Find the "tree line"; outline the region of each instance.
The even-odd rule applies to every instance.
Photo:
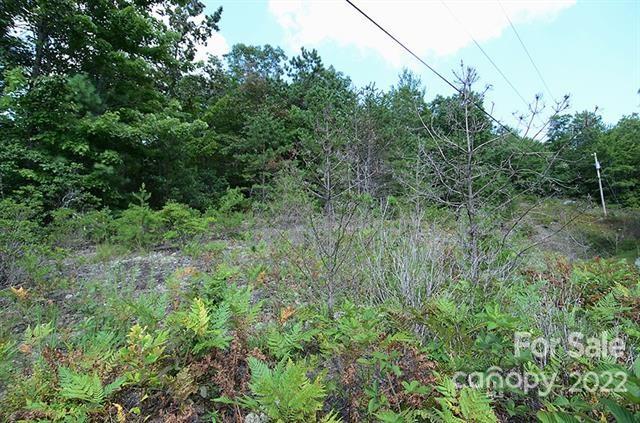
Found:
[[[291,59],[279,47],[237,44],[222,58],[211,56],[204,62],[195,60],[197,48],[218,32],[222,8],[207,16],[203,2],[196,0],[5,0],[0,7],[0,196],[49,210],[61,207],[84,209],[107,207],[116,210],[125,208],[143,184],[154,207],[174,200],[202,210],[212,205],[230,188],[238,188],[254,200],[272,199],[277,174],[296,172],[302,183],[327,211],[342,196],[359,195],[374,199],[410,195],[421,157],[435,161],[438,146],[431,131],[456,141],[465,135],[456,125],[471,95],[475,104],[484,101],[482,90],[426,100],[425,88],[417,76],[404,70],[394,86],[385,91],[372,84],[357,88],[347,76],[325,63],[315,50],[303,49]],[[482,153],[482,162],[501,169],[514,166],[529,171],[500,173],[512,193],[525,190],[527,175],[546,173],[549,177],[528,194],[584,197],[598,194],[591,153],[597,152],[604,169],[605,186],[613,201],[626,206],[640,206],[640,119],[636,113],[624,117],[615,125],[606,125],[597,111],[566,114],[563,107],[553,116],[541,137],[515,127],[501,145]],[[473,110],[478,143],[505,132],[477,110]],[[432,193],[442,189],[445,182],[432,168],[418,180]],[[547,170],[548,161],[538,159],[546,154],[558,158]],[[456,203],[445,192],[443,204]],[[456,174],[449,173],[446,180],[455,180]],[[540,112],[533,105],[528,115]]]

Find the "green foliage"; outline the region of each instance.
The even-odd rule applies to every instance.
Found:
[[[28,279],[23,274],[33,253],[37,252],[39,243],[42,238],[42,231],[37,220],[37,211],[28,205],[17,203],[11,199],[0,200],[0,279],[11,285],[21,283],[23,278]]]
[[[614,196],[613,200],[629,207],[640,207],[640,176],[638,164],[640,160],[640,143],[637,139],[640,135],[640,116],[635,113],[629,116],[624,117],[599,140],[598,150],[599,158],[604,168],[603,175],[605,179],[605,186],[609,187]]]
[[[111,238],[113,233],[113,220],[108,210],[92,211],[80,213],[68,208],[60,208],[51,213],[52,220],[48,227],[48,237],[52,245],[57,245],[66,248],[78,248],[93,244],[105,242]]]
[[[211,312],[203,300],[195,297],[188,312],[181,312],[179,315],[180,322],[184,328],[188,330],[192,335],[193,341],[193,352],[197,354],[201,354],[214,348],[223,349],[227,347],[232,338],[228,334],[231,315],[231,310],[229,304],[225,302],[221,303]]]
[[[162,220],[158,213],[154,211],[148,206],[148,201],[151,195],[146,191],[144,183],[139,192],[134,195],[139,204],[132,204],[125,210],[121,214],[115,221],[116,229],[115,239],[119,242],[131,248],[143,249],[148,247],[155,243],[158,243],[161,238],[162,224]]]
[[[284,360],[278,363],[275,368],[271,369],[263,362],[251,356],[248,361],[251,372],[250,388],[254,398],[245,398],[242,403],[248,407],[262,411],[273,420],[277,422],[302,422],[315,421],[318,413],[322,408],[326,392],[320,376],[311,381],[307,376],[308,366],[303,362],[294,362],[290,360]]]
[[[498,420],[490,405],[490,400],[482,393],[469,387],[465,387],[458,391],[452,381],[448,379],[436,386],[436,390],[443,396],[436,399],[441,409],[434,411],[433,417],[438,421],[448,423],[476,422],[479,423],[496,423]]]
[[[579,330],[587,334],[624,335],[631,353],[640,334],[637,317],[640,282],[637,270],[624,261],[600,259],[569,264],[549,261],[548,267],[482,290],[472,290],[467,282],[459,282],[412,309],[394,303],[359,305],[349,300],[338,302],[331,313],[312,299],[307,306],[288,302],[296,285],[276,286],[267,281],[274,278],[276,264],[284,282],[298,275],[268,254],[270,246],[266,245],[230,255],[212,271],[198,269],[175,273],[165,292],[128,291],[122,279],[100,279],[96,286],[114,285],[103,292],[83,282],[39,289],[32,287],[3,291],[0,300],[9,305],[0,314],[7,323],[0,333],[0,381],[7,394],[0,400],[2,412],[24,419],[31,415],[50,421],[134,418],[149,419],[169,411],[163,404],[148,400],[159,394],[185,406],[200,404],[195,416],[216,415],[218,419],[264,415],[273,421],[340,422],[336,409],[342,418],[390,422],[497,422],[497,416],[554,422],[637,419],[640,396],[640,359],[630,366],[622,361],[593,359],[573,360],[563,353],[541,362],[526,352],[514,358],[513,332],[523,330],[538,334]],[[458,371],[483,371],[498,364],[501,368],[559,376],[549,395],[534,402],[519,390],[503,389],[490,401],[491,386],[485,392],[466,386],[456,387],[449,378]],[[607,371],[619,372],[615,383],[624,383],[624,392],[570,393],[573,371],[594,371],[605,382]],[[62,315],[45,313],[46,298],[58,298],[70,291],[74,296],[64,303],[48,305]],[[195,215],[180,205],[170,206],[172,222]],[[59,326],[73,315],[72,332]],[[112,292],[124,291],[121,299]],[[125,408],[122,398],[131,398]]]
[[[232,190],[263,202],[274,194],[274,174],[291,167],[323,207],[345,191],[377,201],[391,195],[412,197],[430,187],[431,178],[421,178],[413,188],[406,187],[412,166],[419,162],[419,148],[435,153],[435,146],[421,123],[430,121],[436,130],[462,140],[458,123],[463,115],[456,95],[425,102],[425,88],[416,76],[405,70],[391,89],[383,92],[374,86],[356,87],[346,75],[323,63],[317,51],[302,48],[299,55],[287,59],[281,47],[235,44],[223,59],[211,56],[196,62],[196,52],[218,31],[223,9],[213,9],[209,15],[202,0],[111,2],[63,0],[45,4],[7,0],[2,14],[0,100],[0,195],[20,202],[39,202],[47,212],[61,207],[79,210],[109,208],[118,212],[127,206],[132,192],[145,183],[153,199],[149,205],[155,209],[172,200],[205,211]],[[585,112],[554,116],[546,144],[520,135],[507,138],[478,157],[486,165],[496,164],[506,157],[518,176],[480,174],[476,182],[497,198],[525,189],[530,194],[555,194],[558,184],[535,185],[534,181],[545,169],[545,154],[559,152],[560,164],[550,169],[554,180],[562,182],[563,193],[582,195],[598,190],[589,154],[597,151],[602,162],[606,189],[611,191],[613,201],[629,206],[638,206],[639,117],[634,112],[609,128],[596,113]],[[224,199],[214,214],[223,230],[238,226],[240,219],[226,208]],[[202,233],[202,222],[190,221],[185,227],[168,231],[169,240],[179,240],[194,231]],[[477,135],[480,142],[499,133],[476,109],[470,116],[486,128]],[[473,102],[483,102],[481,93],[472,93]],[[432,192],[444,188],[435,183]]]
[[[124,378],[118,378],[105,386],[100,377],[95,374],[78,373],[65,367],[58,367],[58,389],[54,398],[48,402],[27,400],[26,409],[39,413],[54,421],[87,421],[89,413],[99,410],[103,403],[118,390],[119,390],[124,382]]]
[[[228,189],[225,193],[219,200],[216,208],[207,209],[206,215],[214,219],[214,220],[223,232],[231,233],[233,234],[238,229],[240,225],[247,216],[243,211],[245,211],[247,207],[247,200],[238,188]]]
[[[137,324],[129,330],[126,339],[126,345],[119,350],[118,357],[123,360],[124,368],[123,376],[128,383],[134,383],[141,384],[146,382],[152,385],[159,384],[156,368],[163,356],[168,342],[169,332],[165,330],[159,331],[156,333],[149,333],[148,329]]]
[[[292,358],[297,353],[303,351],[306,343],[310,342],[317,333],[317,330],[304,330],[302,322],[296,322],[288,330],[281,332],[274,327],[268,334],[267,343],[270,352],[275,358],[279,360]]]
[[[17,352],[17,350],[15,342],[9,341],[0,341],[0,384],[4,384],[8,382],[13,370],[14,366],[12,362]]]
[[[228,305],[233,317],[233,324],[235,329],[240,332],[245,333],[257,322],[262,308],[262,301],[255,301],[253,297],[253,288],[249,285],[241,287],[231,284],[226,287],[223,295],[224,303]]]
[[[118,242],[131,248],[143,249],[159,242],[162,235],[162,222],[157,213],[152,210],[147,206],[132,205],[121,213],[120,217],[115,220],[116,230],[115,238]]]
[[[386,410],[375,414],[376,416],[381,422],[386,423],[411,423],[424,421],[424,419],[427,419],[432,416],[427,412],[422,410],[405,410],[401,412],[397,412],[389,410]]]
[[[158,212],[165,229],[163,237],[165,240],[183,243],[189,240],[197,239],[208,232],[209,226],[216,220],[208,217],[201,217],[198,211],[184,204],[173,202],[169,202]]]
[[[104,387],[100,379],[97,375],[89,375],[76,373],[69,369],[64,367],[60,367],[59,372],[60,396],[65,399],[70,400],[74,400],[99,405],[114,392],[119,389],[125,379],[118,379]]]

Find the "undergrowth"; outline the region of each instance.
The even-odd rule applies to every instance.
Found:
[[[625,260],[600,258],[572,262],[556,254],[542,253],[509,276],[477,287],[459,276],[454,248],[436,256],[427,244],[416,257],[433,261],[432,266],[448,266],[447,276],[430,285],[408,287],[398,275],[409,274],[408,281],[427,280],[435,267],[415,268],[417,261],[398,262],[398,251],[410,251],[399,239],[369,240],[367,233],[353,235],[355,261],[339,276],[346,277],[332,307],[314,284],[323,277],[321,260],[295,243],[277,243],[259,235],[244,240],[241,249],[225,240],[197,242],[186,235],[214,222],[175,203],[151,213],[143,203],[134,210],[137,219],[154,212],[168,232],[146,232],[125,242],[128,249],[143,245],[147,236],[180,247],[193,261],[190,267],[179,268],[160,285],[130,286],[129,281],[106,274],[86,280],[64,272],[75,248],[83,248],[84,242],[102,243],[96,254],[107,260],[122,244],[99,223],[108,221],[101,212],[88,217],[95,224],[80,224],[62,210],[72,226],[86,228],[79,239],[65,238],[60,222],[54,225],[50,235],[27,217],[12,224],[6,221],[4,254],[21,263],[31,254],[44,265],[36,272],[15,273],[16,266],[3,266],[8,282],[0,293],[0,411],[3,421],[43,421],[396,422],[495,422],[518,421],[564,422],[632,422],[640,419],[640,275],[637,268]],[[623,340],[622,355],[575,356],[566,352],[571,332],[608,341]],[[539,357],[533,347],[515,348],[516,333],[560,341],[555,353]],[[525,374],[554,379],[551,385],[530,388],[496,384],[499,374]],[[63,241],[59,258],[18,246],[45,245],[48,235]],[[384,255],[360,269],[356,263],[367,247]],[[379,265],[391,270],[374,275],[361,271]],[[3,208],[21,215],[28,211],[4,202]],[[587,373],[592,378],[586,386],[580,378]],[[620,389],[592,389],[596,382],[600,388],[614,386]]]

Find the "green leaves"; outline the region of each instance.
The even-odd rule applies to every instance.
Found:
[[[574,417],[569,413],[556,411],[556,412],[539,411],[536,415],[538,419],[541,423],[580,423],[580,420]]]
[[[190,310],[185,316],[183,323],[186,328],[194,332],[196,336],[203,337],[208,331],[210,318],[208,310],[203,301],[199,298],[195,298],[191,306]]]
[[[267,340],[268,348],[272,355],[278,359],[289,359],[299,352],[303,350],[305,343],[309,342],[317,333],[317,330],[304,330],[302,322],[297,322],[288,330],[282,332],[274,328],[269,333]]]
[[[194,335],[194,339],[193,352],[197,354],[207,351],[213,348],[223,349],[227,347],[231,338],[228,333],[231,316],[232,316],[229,304],[225,302],[220,304],[211,312],[209,308],[201,298],[195,298],[192,303],[189,312],[178,314],[181,319],[181,324]]]
[[[99,405],[114,392],[119,389],[126,379],[119,378],[104,387],[102,382],[98,376],[94,374],[88,374],[76,373],[65,367],[60,367],[58,372],[60,388],[60,397],[70,400],[75,400]]]
[[[272,370],[263,362],[253,357],[249,357],[248,362],[251,372],[251,380],[249,385],[254,397],[243,401],[245,405],[257,407],[264,412],[272,419],[278,422],[302,422],[315,421],[317,412],[321,410],[326,393],[322,380],[319,376],[312,380],[307,377],[308,368],[304,362],[294,362],[290,359],[279,362]]]
[[[637,415],[635,415],[613,401],[605,398],[600,400],[607,408],[615,418],[617,423],[632,423],[637,422]]]
[[[440,406],[440,410],[434,410],[433,414],[437,421],[448,423],[460,423],[464,422],[487,423],[497,423],[498,419],[492,409],[490,399],[483,393],[477,390],[467,387],[463,387],[459,392],[451,379],[446,379],[436,386],[436,390],[443,396],[436,399]]]

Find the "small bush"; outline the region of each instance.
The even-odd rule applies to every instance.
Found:
[[[238,235],[240,226],[247,217],[245,212],[248,206],[248,201],[237,187],[236,189],[228,189],[225,195],[219,200],[217,208],[208,209],[204,215],[215,219],[217,228],[226,235]]]
[[[215,218],[211,217],[201,216],[200,212],[184,204],[173,202],[169,202],[158,212],[166,231],[162,237],[168,241],[173,241],[182,244],[194,238],[197,238],[207,233],[211,224],[215,222]]]
[[[68,208],[60,208],[51,213],[52,221],[48,227],[48,238],[53,245],[59,246],[65,248],[73,248],[84,247],[91,244],[101,243],[107,240],[112,236],[113,224],[113,220],[108,209],[98,210],[80,213]]]
[[[12,200],[1,200],[0,205],[0,281],[9,285],[16,285],[24,282],[29,276],[25,264],[31,263],[38,258],[43,251],[41,243],[42,233],[38,223],[38,212],[26,205],[18,203]]]
[[[122,212],[119,218],[115,220],[116,233],[115,237],[116,241],[130,248],[141,249],[146,249],[152,245],[160,242],[162,238],[162,220],[159,214],[151,209],[146,205],[133,205]]]

